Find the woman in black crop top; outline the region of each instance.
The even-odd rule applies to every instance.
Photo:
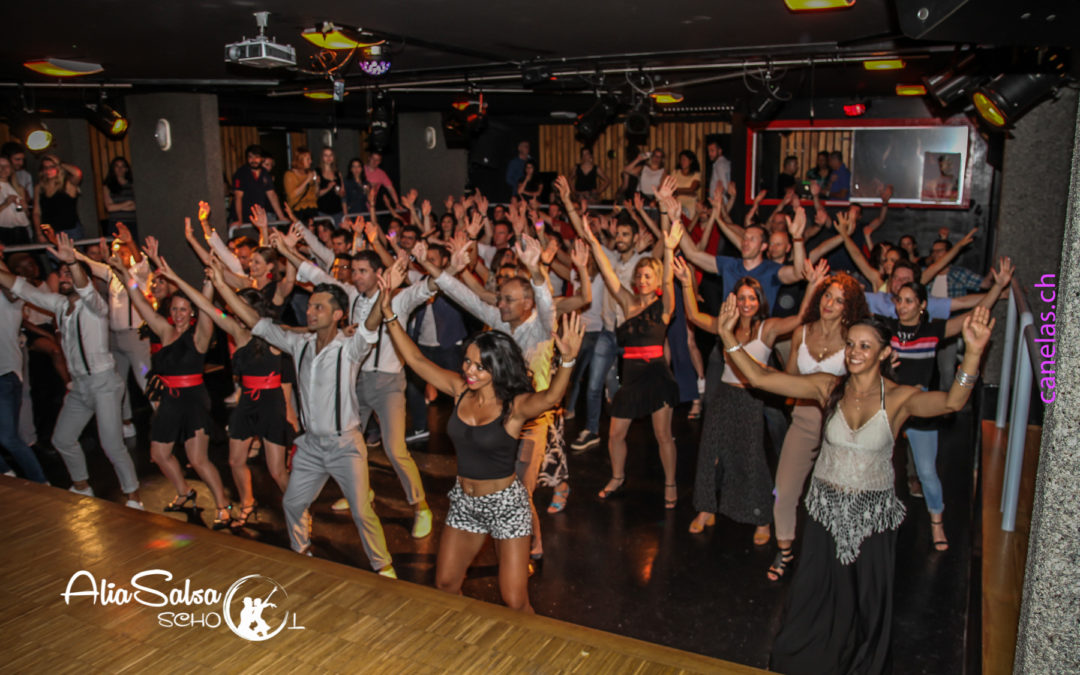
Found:
[[[562,362],[547,391],[535,392],[521,350],[508,334],[497,331],[478,333],[465,342],[465,356],[460,373],[443,369],[424,357],[402,327],[390,306],[391,292],[405,276],[404,265],[397,264],[379,281],[381,298],[366,322],[373,331],[381,320],[387,326],[395,347],[406,364],[421,378],[457,401],[447,428],[458,456],[458,479],[450,493],[451,505],[440,541],[436,572],[436,586],[443,591],[459,595],[466,572],[490,534],[495,540],[499,561],[499,582],[502,599],[510,608],[531,613],[527,587],[532,525],[529,495],[515,474],[515,462],[522,425],[559,404],[568,386],[574,362],[584,336],[584,328],[578,314],[563,316],[561,332],[553,338]]]
[[[208,394],[203,383],[203,367],[214,326],[208,313],[202,311],[192,325],[196,314],[190,298],[176,293],[169,301],[171,322],[156,311],[136,285],[119,257],[114,255],[109,261],[125,286],[133,305],[154,333],[161,337],[162,347],[154,356],[155,375],[163,383],[163,392],[151,422],[151,457],[176,490],[177,497],[164,507],[167,512],[195,506],[197,494],[187,483],[182,468],[173,453],[175,442],[182,442],[191,465],[211,490],[217,507],[213,529],[229,527],[231,506],[225,494],[220,475],[208,456],[210,414]],[[148,236],[145,249],[149,257],[166,276],[170,272],[158,255],[157,240]],[[207,279],[202,294],[210,294],[214,290]]]
[[[194,301],[201,314],[210,316],[215,324],[232,337],[236,346],[233,356],[233,371],[240,379],[241,395],[230,416],[228,427],[229,445],[229,463],[240,500],[241,511],[231,522],[232,527],[242,527],[255,513],[256,505],[252,490],[251,473],[247,465],[248,451],[256,435],[263,440],[268,470],[283,494],[287,486],[286,450],[292,441],[293,429],[282,386],[283,358],[280,351],[252,334],[243,321],[222,311],[210,300],[195,290],[162,261],[161,273],[178,285],[181,291]],[[272,317],[273,309],[257,289],[244,289],[236,293],[224,281],[219,260],[216,268],[207,268],[208,275],[237,315],[250,313],[252,318]]]

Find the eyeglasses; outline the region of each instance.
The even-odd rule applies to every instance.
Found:
[[[523,301],[523,298],[518,298],[502,295],[504,296],[496,296],[496,304],[502,303],[507,304],[511,304],[515,302]]]

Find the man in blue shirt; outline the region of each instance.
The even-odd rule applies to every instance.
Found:
[[[530,143],[527,141],[521,141],[518,145],[518,152],[517,156],[511,159],[507,166],[505,177],[506,182],[509,186],[511,195],[517,195],[518,187],[525,174],[525,165],[531,159],[530,152]]]
[[[831,172],[828,179],[827,186],[828,199],[837,200],[847,200],[849,196],[851,175],[849,169],[844,165],[842,152],[837,151],[830,152],[829,163]]]
[[[903,285],[916,280],[914,265],[907,260],[901,259],[895,263],[892,274],[889,279],[888,292],[866,292],[865,296],[870,313],[892,318],[897,318],[893,297]],[[954,298],[928,297],[926,310],[930,319],[948,319],[952,312],[969,309],[977,305],[985,298],[987,294],[972,294]]]

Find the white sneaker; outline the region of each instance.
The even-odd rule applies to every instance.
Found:
[[[128,439],[136,437],[136,429],[132,422],[124,422],[122,430],[123,438]]]
[[[14,471],[10,470],[7,471],[2,474],[13,478],[17,477]]]
[[[392,566],[388,565],[378,571],[378,575],[393,579],[398,579],[395,571]]]
[[[128,499],[125,504],[125,506],[134,509],[142,511],[146,510],[145,509],[143,503],[132,499]]]
[[[92,487],[88,487],[84,489],[78,489],[74,485],[69,488],[71,492],[85,496],[90,497],[94,497],[94,493]]]
[[[430,436],[430,430],[415,430],[410,434],[405,437],[406,443],[412,443],[417,442],[423,440],[427,440]]]
[[[332,503],[331,509],[335,511],[346,511],[350,510],[349,504],[347,499],[342,498]]]
[[[411,536],[416,539],[421,539],[430,535],[432,530],[433,514],[429,508],[416,512]]]
[[[237,386],[234,390],[234,392],[224,400],[224,404],[230,407],[234,407],[238,404],[242,391],[241,387]]]

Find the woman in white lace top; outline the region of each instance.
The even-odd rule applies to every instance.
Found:
[[[889,669],[896,532],[905,512],[895,494],[891,455],[897,432],[909,417],[932,417],[959,411],[968,401],[994,323],[985,309],[979,308],[964,320],[963,333],[967,350],[950,391],[926,391],[889,380],[891,353],[889,329],[874,319],[859,320],[849,328],[845,348],[846,376],[823,373],[796,375],[767,370],[746,354],[732,332],[738,318],[733,295],[728,297],[720,313],[720,336],[733,362],[752,386],[781,395],[818,401],[823,407],[825,423],[822,445],[806,500],[809,516],[786,616],[774,645],[769,669],[787,673],[880,673]]]

